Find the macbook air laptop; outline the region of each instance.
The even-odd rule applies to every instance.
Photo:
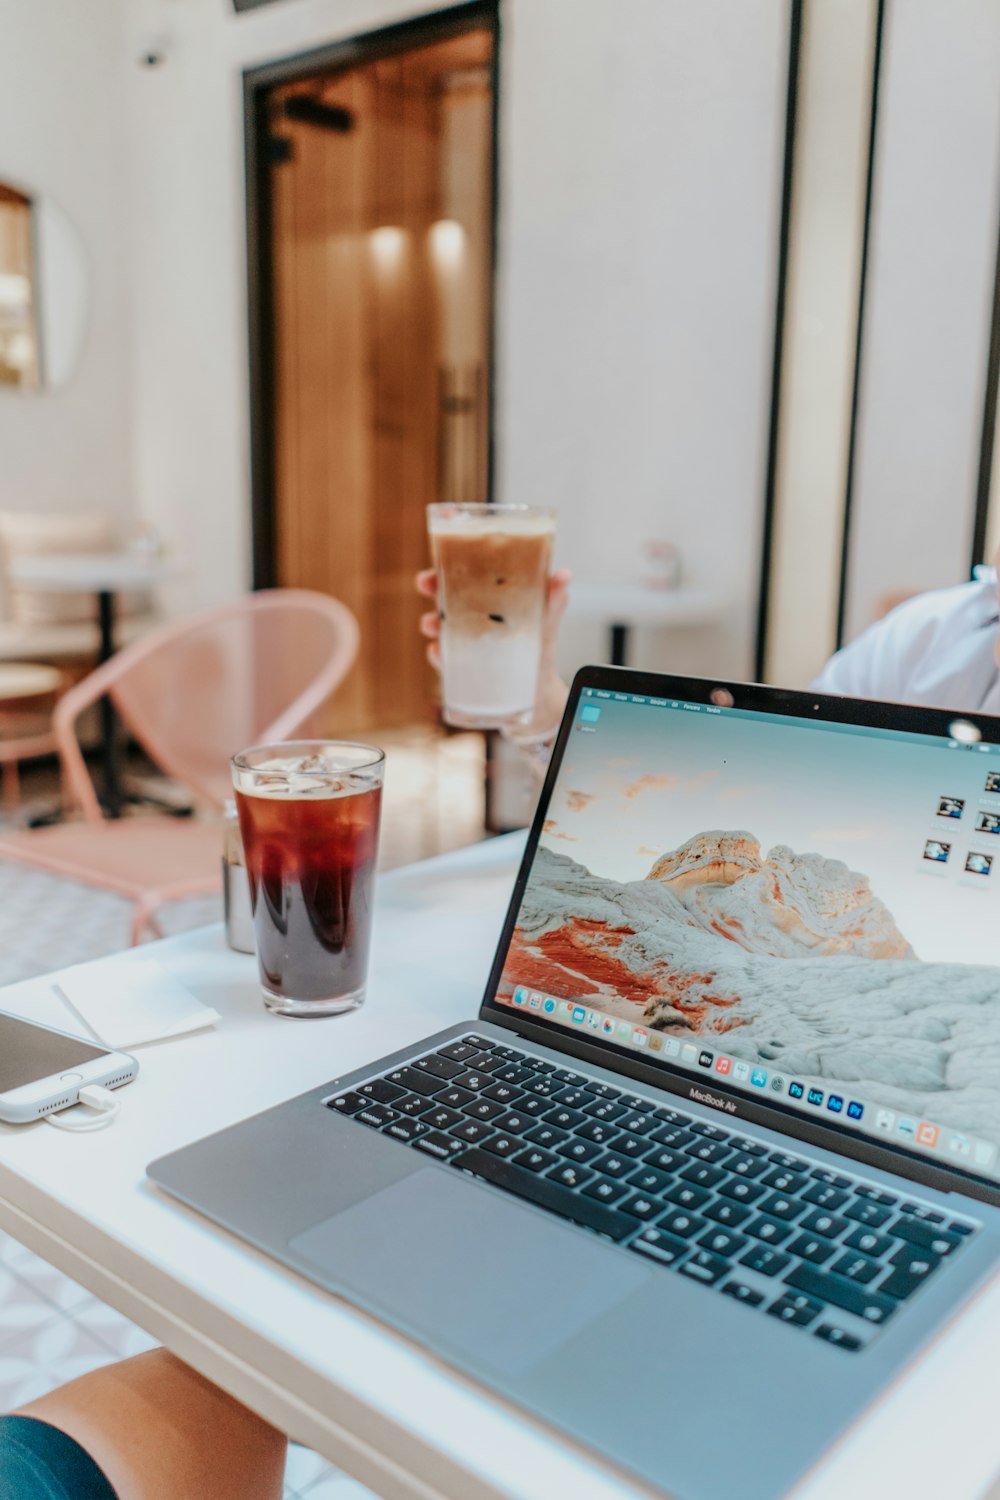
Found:
[[[575,680],[478,1016],[151,1164],[158,1185],[320,1285],[364,1308],[471,1376],[679,1500],[769,1500],[786,1492],[995,1271],[1000,1228],[1000,720],[728,684],[588,667]]]

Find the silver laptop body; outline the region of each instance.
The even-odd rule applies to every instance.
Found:
[[[996,943],[1000,857],[1000,722],[907,708],[590,667],[575,680],[478,1017],[152,1163],[148,1175],[168,1192],[324,1287],[359,1305],[492,1388],[679,1500],[767,1500],[785,1493],[994,1271],[1000,1246],[1000,973]]]

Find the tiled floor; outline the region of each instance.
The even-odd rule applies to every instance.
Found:
[[[99,1365],[154,1347],[154,1339],[4,1233],[0,1232],[0,1411],[7,1410]],[[483,836],[482,745],[478,736],[462,735],[445,739],[429,730],[378,737],[388,752],[380,863],[384,869],[459,847]],[[0,985],[121,949],[128,941],[129,904],[120,898],[0,861]],[[291,1446],[286,1475],[286,1500],[371,1500],[370,1492],[305,1448]],[[211,899],[174,904],[164,915],[164,926],[173,933],[217,919],[221,904]],[[26,801],[51,796],[50,777],[26,777]]]
[[[10,1237],[0,1231],[0,1411],[10,1410],[63,1383],[115,1360],[134,1355],[156,1346],[154,1339]],[[294,1444],[289,1447],[284,1500],[372,1500],[371,1492],[334,1468],[314,1452]]]
[[[8,1236],[0,1233],[0,1409],[9,1409],[44,1393],[48,1389],[106,1363],[154,1347],[157,1342]]]

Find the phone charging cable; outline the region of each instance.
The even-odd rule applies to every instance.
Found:
[[[79,1090],[78,1103],[94,1113],[89,1116],[75,1116],[63,1119],[62,1113],[53,1113],[45,1116],[46,1121],[55,1128],[74,1133],[81,1133],[101,1129],[111,1124],[121,1110],[120,1102],[109,1089],[98,1085],[88,1085]]]

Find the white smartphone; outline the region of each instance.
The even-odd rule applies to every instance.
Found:
[[[138,1073],[138,1062],[130,1055],[115,1051],[7,1013],[0,1012],[0,1122],[25,1123],[78,1103],[80,1089],[93,1084],[115,1089],[133,1080]]]

